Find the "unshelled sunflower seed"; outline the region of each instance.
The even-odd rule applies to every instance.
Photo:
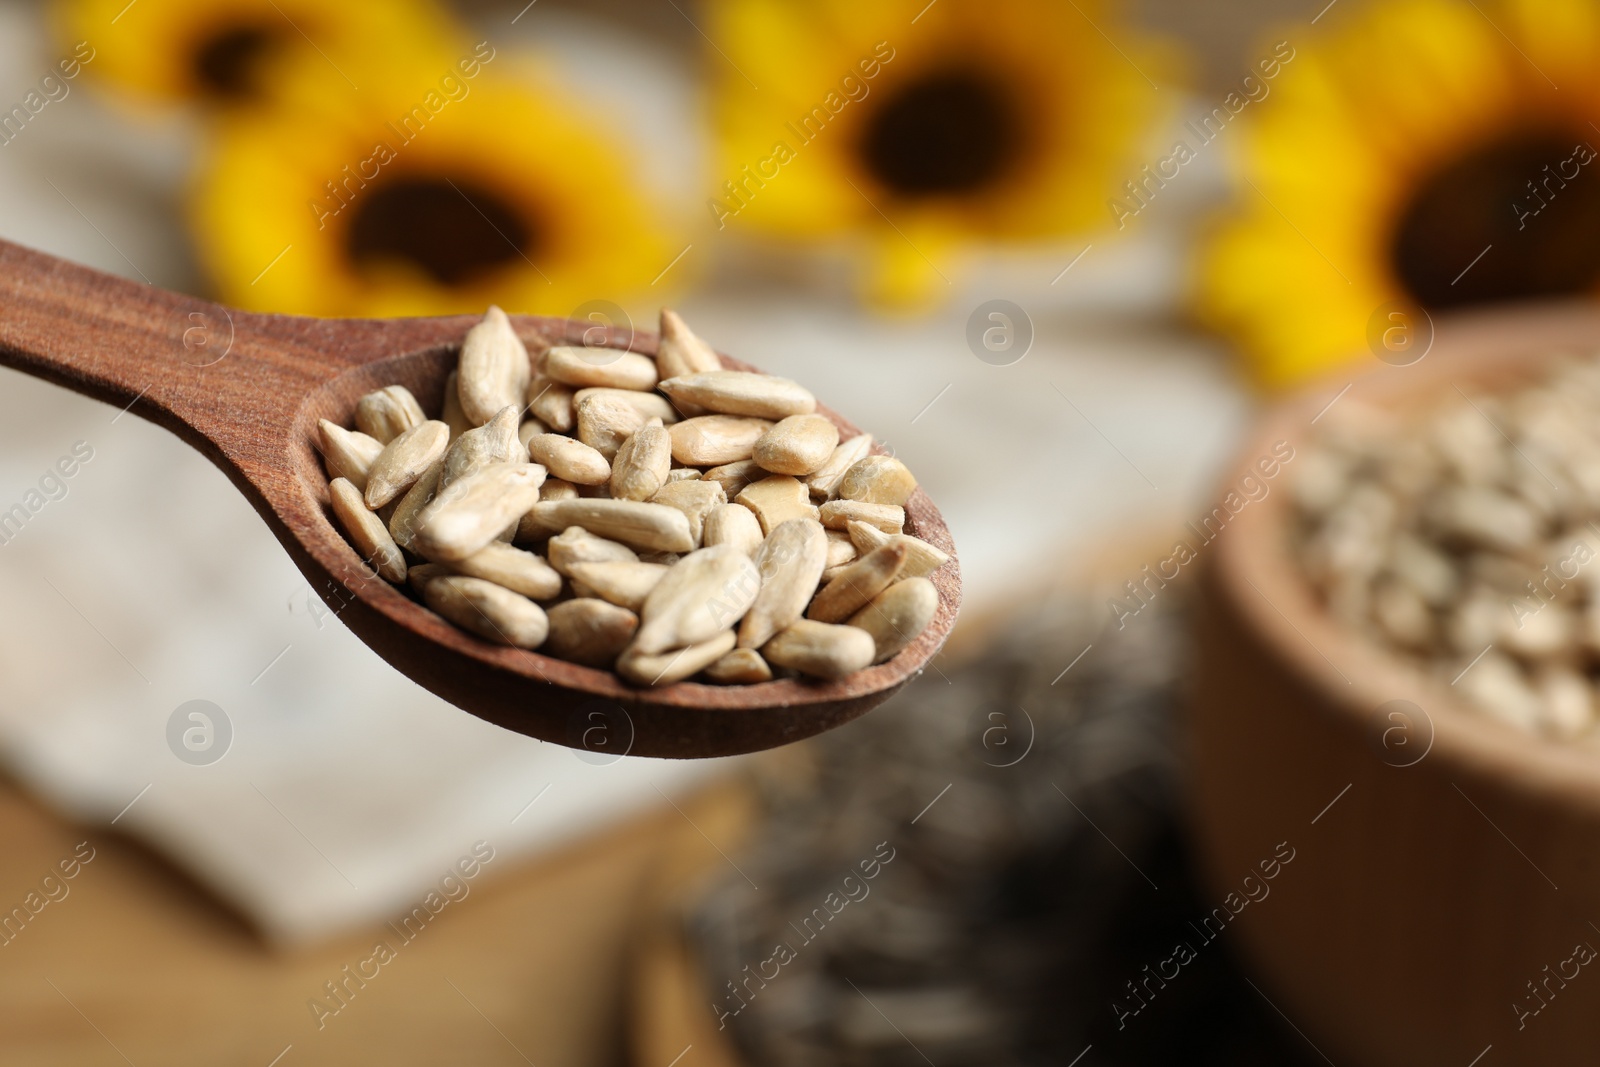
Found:
[[[655,362],[648,357],[632,352],[611,348],[558,346],[550,349],[544,359],[544,374],[557,381],[579,388],[594,387],[646,391],[656,388],[658,376]]]
[[[756,650],[735,648],[704,669],[707,679],[718,684],[756,684],[772,680],[773,675],[770,667]]]
[[[830,458],[838,443],[838,430],[829,419],[815,414],[789,416],[778,422],[753,445],[752,458],[763,469],[776,474],[806,476],[816,471]]]
[[[873,663],[883,663],[910,645],[931,623],[938,609],[939,599],[937,588],[927,578],[907,578],[895,582],[876,596],[866,605],[849,618],[848,624],[866,631],[873,639],[876,649]]]
[[[805,479],[813,499],[822,502],[832,498],[844,476],[851,467],[870,453],[874,440],[870,434],[860,434],[839,444],[830,457],[820,468]]]
[[[810,502],[807,487],[793,476],[773,475],[750,484],[738,494],[736,502],[750,509],[757,517],[766,536],[784,522],[797,518],[818,519],[818,508]]]
[[[675,508],[655,503],[619,500],[578,498],[573,500],[537,503],[529,511],[543,525],[564,529],[569,526],[580,526],[596,535],[619,541],[635,549],[684,552],[692,549],[693,541],[687,516]]]
[[[670,427],[674,461],[689,466],[715,466],[752,458],[754,444],[773,424],[765,419],[719,414],[713,414],[684,420]]]
[[[689,522],[693,547],[697,548],[702,545],[705,518],[711,511],[727,502],[724,491],[718,483],[698,480],[668,481],[652,498],[652,502],[676,508],[684,513]]]
[[[367,434],[342,428],[328,420],[324,419],[319,422],[321,451],[329,478],[343,478],[364,492],[372,464],[383,451],[384,445]]]
[[[367,506],[373,510],[380,508],[410,488],[427,469],[442,456],[449,443],[449,428],[444,422],[428,421],[405,432],[386,445],[369,469],[364,496]]]
[[[386,445],[402,433],[426,421],[426,417],[412,393],[402,385],[392,385],[365,395],[358,401],[355,414],[356,428]]]
[[[818,592],[806,614],[807,618],[823,622],[843,622],[866,605],[897,578],[907,556],[907,548],[902,544],[893,542],[873,550],[848,567]]]
[[[875,455],[865,457],[852,466],[838,485],[837,494],[842,499],[871,504],[903,507],[917,488],[916,480],[904,463],[892,456]]]
[[[442,476],[438,488],[442,490],[461,478],[492,463],[527,462],[527,456],[518,438],[519,407],[508,405],[481,426],[465,431],[452,441],[444,455]]]
[[[852,520],[847,525],[848,535],[860,553],[869,552],[893,540],[905,545],[909,553],[901,573],[906,577],[925,577],[935,572],[950,559],[950,555],[927,542],[907,534],[889,534],[868,523]]]
[[[820,520],[827,528],[847,530],[850,522],[857,521],[873,526],[887,534],[899,534],[903,532],[905,513],[901,506],[874,504],[840,499],[834,499],[820,506]]]
[[[729,546],[717,546],[689,553],[668,570],[643,603],[640,628],[632,645],[638,653],[651,654],[696,644],[736,625],[753,604],[762,582],[759,573],[751,558]]]
[[[435,562],[452,562],[466,558],[489,544],[533,506],[546,471],[540,465],[504,463],[488,465],[464,477],[439,493],[416,519],[414,541],[420,554]]]
[[[544,465],[555,477],[577,485],[600,485],[611,478],[611,468],[605,457],[595,449],[578,440],[560,434],[549,433],[531,437],[528,447],[531,460]]]
[[[562,586],[562,576],[537,554],[497,542],[493,542],[466,558],[444,564],[451,571],[461,575],[483,579],[534,600],[548,600],[559,596]]]
[[[664,308],[660,314],[660,340],[656,360],[661,378],[676,378],[697,373],[722,370],[722,363],[715,351],[692,331],[675,312]]]
[[[462,345],[458,368],[457,390],[463,414],[475,425],[485,424],[507,405],[515,405],[520,410],[527,392],[532,367],[528,352],[503,311],[497,307],[491,306],[484,319],[469,330]]]
[[[761,650],[762,657],[769,663],[815,677],[828,680],[840,678],[871,665],[875,652],[872,636],[860,628],[802,619],[793,623],[770,640]]]
[[[548,610],[550,633],[540,652],[560,659],[596,668],[609,668],[630,642],[638,626],[637,616],[631,611],[604,601],[591,598],[578,598],[555,605]]]
[[[759,521],[753,512],[739,503],[725,503],[712,509],[705,517],[702,542],[705,547],[723,544],[731,545],[748,555],[754,554],[764,541]]]
[[[639,650],[636,643],[630,645],[619,657],[615,669],[625,679],[639,686],[654,687],[669,685],[690,677],[716,661],[733,648],[735,637],[730,629],[695,645],[680,649],[654,653],[645,653]]]
[[[742,371],[718,370],[667,378],[659,383],[659,389],[674,401],[695,404],[712,413],[776,420],[799,414],[809,414],[817,408],[815,398],[808,390],[788,378]]]
[[[671,470],[671,440],[660,419],[652,418],[630,436],[619,446],[612,464],[610,489],[612,498],[647,502],[667,481]]]
[[[403,554],[378,516],[366,508],[362,495],[350,481],[337,477],[330,485],[330,495],[334,513],[362,558],[371,564],[386,580],[397,584],[406,581],[407,565]]]
[[[585,591],[583,595],[596,597],[636,612],[641,609],[646,599],[670,569],[665,564],[619,560],[573,563],[567,568],[575,586],[581,583]]]
[[[760,589],[738,630],[738,647],[759,649],[774,635],[802,617],[817,590],[827,558],[827,538],[820,524],[811,519],[793,519],[780,524],[767,537],[755,555],[754,561],[760,576]]]
[[[627,562],[638,562],[638,556],[633,549],[621,543],[597,536],[580,526],[569,525],[557,536],[550,538],[546,548],[549,563],[560,573],[570,577],[574,566],[581,563],[622,561]]]
[[[421,593],[429,607],[455,624],[493,642],[526,649],[538,649],[546,639],[549,629],[548,619],[544,611],[531,600],[485,580],[462,576],[432,578],[424,583]]]

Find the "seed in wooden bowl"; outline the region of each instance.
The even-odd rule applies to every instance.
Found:
[[[778,422],[755,442],[751,457],[763,469],[775,474],[805,476],[815,472],[830,458],[838,443],[838,430],[829,419],[815,414],[789,416]]]
[[[386,445],[402,433],[426,421],[426,417],[412,393],[402,385],[392,385],[365,395],[358,402],[355,415],[357,429]]]
[[[687,466],[715,466],[751,459],[755,443],[774,425],[766,419],[722,414],[712,414],[684,420],[672,426],[670,432],[674,460]]]

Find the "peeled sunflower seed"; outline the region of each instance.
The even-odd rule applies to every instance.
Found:
[[[838,443],[838,430],[831,421],[821,415],[805,414],[786,417],[777,423],[754,443],[751,457],[761,468],[776,474],[803,476],[815,472],[830,458]]]
[[[429,607],[455,624],[493,642],[528,649],[536,649],[545,641],[549,630],[548,618],[543,610],[531,600],[482,579],[460,576],[431,578],[423,583],[422,595]]]
[[[367,561],[387,580],[397,584],[405,581],[407,568],[403,554],[378,516],[366,508],[360,492],[347,479],[337,478],[330,484],[330,494],[333,511],[363,559]]]
[[[612,459],[628,437],[637,432],[651,417],[635,405],[617,398],[615,390],[605,390],[586,397],[576,408],[576,435],[579,440],[600,452],[608,460]]]
[[[526,457],[518,438],[519,407],[508,405],[481,426],[465,431],[452,441],[444,455],[443,469],[438,488],[442,490],[462,477],[492,463],[526,462]]]
[[[444,422],[428,421],[405,432],[386,445],[369,469],[364,496],[367,506],[373,510],[380,508],[407,490],[443,454],[449,443],[449,428]]]
[[[805,619],[795,622],[766,643],[761,652],[766,662],[823,679],[836,679],[867,667],[872,663],[875,652],[873,637],[865,631],[854,626],[836,625]]]
[[[564,527],[545,523],[530,512],[520,518],[513,540],[517,542],[532,542],[547,538],[560,532]],[[579,498],[578,487],[559,479],[548,478],[540,490],[539,502],[552,502]]]
[[[724,491],[718,483],[695,480],[668,481],[652,498],[652,502],[672,507],[682,511],[688,519],[694,548],[703,544],[703,530],[706,517],[711,511],[727,502]]]
[[[615,388],[595,387],[585,387],[577,390],[573,398],[575,408],[592,399],[602,399],[631,407],[645,419],[658,418],[667,426],[680,420],[680,413],[667,399],[656,393]]]
[[[532,437],[527,445],[532,462],[543,464],[555,477],[577,485],[598,485],[610,480],[611,466],[600,452],[578,440],[560,434],[548,433]]]
[[[844,476],[851,467],[870,453],[874,440],[870,434],[860,434],[837,445],[832,455],[819,469],[805,478],[813,500],[824,501],[832,498]]]
[[[885,662],[911,644],[929,625],[937,612],[939,601],[938,589],[927,578],[908,578],[896,582],[881,592],[849,619],[848,625],[860,628],[870,634],[876,647],[873,663]]]
[[[439,578],[452,576],[452,572],[442,564],[426,563],[412,566],[408,570],[407,581],[411,588],[420,595],[427,582]]]
[[[711,412],[727,415],[750,416],[772,420],[814,412],[816,405],[815,398],[808,390],[788,378],[741,371],[716,370],[669,378],[659,383],[660,390],[673,400],[695,404]]]
[[[558,346],[549,350],[544,359],[544,373],[552,379],[576,387],[598,387],[644,391],[654,390],[658,377],[655,361],[636,353],[611,348]]]
[[[841,499],[871,504],[903,507],[917,487],[916,480],[904,463],[892,456],[876,455],[865,457],[852,466],[838,485],[837,494]]]
[[[537,376],[530,382],[526,400],[527,409],[554,432],[570,432],[576,424],[574,392],[571,387],[544,376]]]
[[[618,560],[576,563],[569,565],[569,574],[575,585],[581,583],[589,595],[636,612],[641,609],[646,599],[670,569],[664,564]]]
[[[892,543],[873,550],[848,567],[818,592],[806,614],[807,618],[823,622],[843,622],[862,608],[894,581],[904,564],[908,551],[903,544]]]
[[[820,518],[824,525],[833,529],[847,529],[850,522],[859,521],[872,526],[888,534],[901,534],[905,519],[904,509],[899,506],[867,503],[840,499],[835,499],[821,505]]]
[[[846,533],[835,530],[826,530],[827,544],[827,569],[842,567],[859,557],[860,551]]]
[[[546,470],[537,464],[490,464],[464,477],[439,493],[416,519],[414,540],[421,555],[438,562],[452,562],[466,558],[495,540],[537,501]]]
[[[733,648],[735,637],[729,629],[697,644],[681,649],[656,653],[642,653],[635,645],[630,645],[618,659],[615,669],[625,679],[637,685],[651,687],[669,685],[692,676],[719,659]]]
[[[780,524],[763,542],[754,559],[760,578],[760,589],[738,630],[738,647],[759,649],[775,634],[801,618],[817,590],[827,557],[827,539],[820,524],[810,519],[793,519]]]
[[[671,470],[671,438],[660,420],[653,418],[635,432],[620,445],[613,460],[609,489],[613,498],[641,501],[649,500],[667,481]]]
[[[579,498],[570,500],[533,504],[528,513],[532,520],[559,529],[577,525],[597,535],[619,541],[636,549],[681,552],[691,551],[694,543],[687,516],[677,509],[660,504],[621,500]]]
[[[541,652],[560,659],[596,668],[610,667],[630,641],[638,625],[637,617],[633,612],[604,601],[590,598],[578,598],[555,605],[547,611],[550,630]]]
[[[518,427],[517,434],[519,445],[525,450],[530,439],[539,434],[550,432],[539,419],[525,416]]]
[[[660,340],[656,361],[662,378],[674,378],[701,372],[722,370],[722,362],[713,349],[695,334],[676,313],[668,309],[662,309],[660,316]]]
[[[950,559],[949,555],[926,541],[904,534],[889,534],[868,523],[852,520],[847,525],[849,537],[859,552],[865,553],[893,541],[904,544],[908,551],[906,562],[901,572],[904,577],[925,577],[935,572]]]
[[[747,554],[752,554],[762,545],[763,537],[759,521],[754,513],[740,503],[724,503],[712,509],[705,517],[702,542],[706,548],[721,544],[730,544]]]
[[[451,572],[488,581],[533,600],[549,600],[559,595],[562,587],[562,576],[537,554],[497,542],[492,542],[475,553],[463,559],[444,564]]]
[[[452,369],[445,381],[442,411],[440,419],[449,425],[451,440],[475,426],[466,416],[460,404],[458,387],[459,375],[458,371]]]
[[[698,481],[703,480],[703,472],[694,467],[680,467],[669,470],[667,483],[682,481]]]
[[[734,499],[751,483],[768,477],[770,472],[763,469],[752,458],[715,467],[704,472],[702,476],[703,480],[715,481],[722,485],[727,496],[730,500]]]
[[[789,520],[799,518],[818,519],[818,509],[811,503],[806,486],[792,476],[773,475],[749,485],[738,494],[737,502],[751,510],[757,517],[765,534],[769,535],[776,527]]]
[[[426,421],[426,417],[412,393],[402,385],[392,385],[363,396],[357,403],[355,418],[357,428],[385,445],[402,433]]]
[[[486,423],[507,405],[516,405],[520,410],[528,389],[532,366],[527,350],[501,308],[491,306],[483,320],[469,330],[462,345],[458,368],[457,388],[463,415],[476,426]]]
[[[714,466],[752,458],[754,444],[774,425],[765,419],[717,414],[694,417],[673,425],[670,430],[673,447],[673,458],[679,463],[689,466]]]
[[[408,551],[417,552],[414,541],[416,519],[437,494],[442,478],[445,461],[442,457],[431,465],[395,504],[388,523],[388,527],[397,544]]]
[[[325,419],[319,422],[321,452],[330,478],[344,478],[358,489],[365,490],[371,465],[383,451],[384,444],[364,433],[347,430]]]
[[[580,563],[621,561],[626,562],[638,562],[638,557],[634,550],[623,544],[597,536],[578,526],[568,526],[560,535],[551,538],[547,545],[548,559],[553,568],[563,575],[571,576],[573,567]]]
[[[750,558],[730,546],[717,546],[690,553],[671,567],[647,597],[641,612],[641,625],[632,647],[641,654],[653,654],[697,644],[733,627],[751,607],[761,586],[761,576]]]
[[[747,648],[735,648],[704,669],[708,680],[718,684],[756,684],[772,680],[773,675],[770,667],[756,650]]]

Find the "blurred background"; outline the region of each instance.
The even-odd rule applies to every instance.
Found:
[[[328,4],[309,0],[0,1],[0,237],[138,281],[257,311],[340,317],[480,312],[486,305],[648,329],[672,305],[717,349],[801,381],[906,461],[947,518],[960,552],[966,611],[952,647],[894,703],[831,736],[772,754],[689,765],[572,751],[497,731],[398,677],[341,627],[221,474],[162,430],[10,371],[0,371],[0,506],[24,499],[65,454],[84,462],[0,553],[0,855],[0,974],[0,1059],[7,1063],[526,1063],[613,1064],[1302,1063],[1327,1059],[1242,971],[1227,940],[1173,953],[1211,906],[1183,841],[1183,752],[1172,723],[1190,663],[1181,623],[1188,582],[1149,579],[1183,525],[1217,506],[1219,477],[1263,399],[1331,372],[1425,311],[1592,290],[1600,265],[1588,192],[1536,195],[1537,162],[1579,157],[1566,140],[1589,124],[1595,15],[1585,3],[1309,2],[684,0]],[[195,700],[218,737],[199,761],[169,740]],[[1525,232],[1546,206],[1568,219]]]

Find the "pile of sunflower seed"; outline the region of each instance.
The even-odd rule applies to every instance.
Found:
[[[614,671],[638,686],[662,686],[698,675],[718,684],[757,684],[782,673],[836,679],[898,655],[926,629],[939,609],[940,594],[929,576],[950,559],[944,551],[906,532],[906,504],[918,486],[909,469],[863,433],[844,441],[808,391],[788,378],[722,369],[721,359],[670,310],[661,312],[661,343],[655,357],[616,348],[552,346],[531,354],[502,310],[493,307],[467,334],[437,418],[429,419],[410,390],[395,384],[361,397],[350,429],[324,419],[318,425],[333,514],[358,552],[385,580],[410,585],[435,612],[484,639]]]
[[[1185,937],[1207,908],[1191,880],[1181,839],[1173,720],[1183,677],[1184,644],[1176,594],[1126,630],[1101,633],[1102,601],[1064,599],[996,634],[985,653],[961,668],[928,671],[882,709],[803,746],[811,769],[806,775],[762,774],[766,817],[685,917],[711,1027],[730,1040],[743,1063],[773,1067],[1068,1064],[1092,1044],[1091,1064],[1301,1064],[1304,1049],[1239,976],[1226,943],[1208,949],[1135,1018],[1121,1021],[1114,1004],[1128,998],[1126,984]],[[1092,641],[1093,647],[1069,672],[1061,670]]]
[[[1600,461],[1600,358],[1569,358],[1533,384],[1506,393],[1453,392],[1429,411],[1386,412],[1347,402],[1332,409],[1297,465],[1292,488],[1297,514],[1294,542],[1300,564],[1334,616],[1351,629],[1412,661],[1458,691],[1484,713],[1529,731],[1561,739],[1596,739],[1596,682],[1600,653]]]

